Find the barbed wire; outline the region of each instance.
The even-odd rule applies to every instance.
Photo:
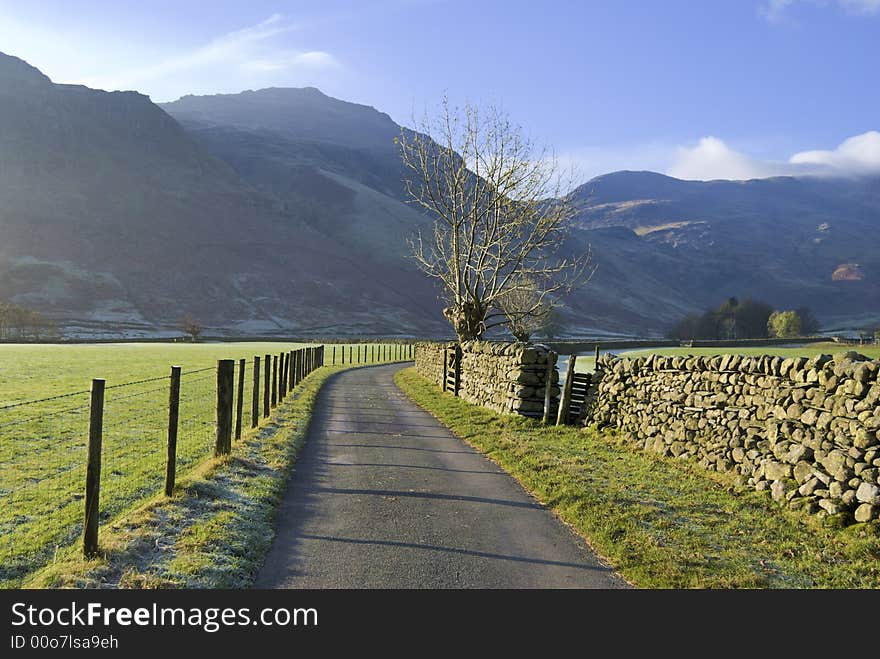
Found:
[[[154,382],[162,380],[166,380],[170,379],[170,374],[168,375],[160,376],[113,385],[105,386],[105,391],[110,390],[142,384]]]
[[[181,375],[184,376],[194,374],[211,370],[216,370],[216,366],[212,366],[208,367],[202,368],[189,371],[182,371]]]
[[[9,422],[0,424],[0,430],[11,427],[49,418],[55,417],[74,412],[86,410],[90,407],[90,403],[86,403],[76,407],[50,412],[45,412],[41,414],[23,419],[19,419]],[[83,393],[90,393],[88,392],[80,392]]]
[[[0,406],[0,411],[46,402],[62,399],[84,394],[89,394],[91,390],[82,390],[80,391],[72,392],[49,397],[25,401]]]

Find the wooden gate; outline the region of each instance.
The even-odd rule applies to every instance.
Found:
[[[574,371],[578,355],[570,355],[565,380],[562,389],[556,424],[577,425],[583,420],[586,409],[586,402],[592,376],[588,373],[578,373]]]
[[[586,409],[586,404],[587,396],[592,376],[588,373],[574,373],[572,381],[568,412],[566,421],[570,425],[579,425],[583,420]]]
[[[461,379],[461,371],[462,351],[460,345],[444,349],[444,366],[442,387],[443,391],[453,393],[456,397],[459,396]]]

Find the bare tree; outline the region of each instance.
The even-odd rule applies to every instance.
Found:
[[[203,331],[203,325],[190,314],[186,314],[181,321],[181,329],[186,335],[190,337],[191,341],[196,342],[199,338]]]
[[[538,151],[505,114],[492,106],[483,111],[471,106],[455,110],[444,100],[438,118],[421,122],[417,132],[403,130],[398,140],[407,174],[405,186],[412,201],[427,210],[434,220],[430,236],[419,234],[410,243],[414,259],[425,274],[439,282],[447,306],[444,310],[460,341],[481,338],[488,329],[508,322],[499,301],[523,288],[535,289],[534,309],[586,282],[592,272],[590,251],[565,257],[560,250],[569,234],[573,212],[565,196],[571,181],[564,179],[552,154],[546,149]]]
[[[497,305],[505,316],[508,329],[517,341],[528,342],[532,334],[543,330],[551,312],[555,307],[553,300],[543,300],[540,291],[535,283],[524,278],[518,278],[512,287],[499,296]]]

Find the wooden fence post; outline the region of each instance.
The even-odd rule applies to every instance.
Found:
[[[181,366],[172,366],[170,380],[168,429],[167,438],[167,453],[165,487],[165,496],[171,496],[175,485],[176,475],[176,451],[179,423],[179,413],[181,370]]]
[[[278,393],[277,398],[279,404],[284,400],[285,372],[285,353],[280,353],[279,356],[278,379]]]
[[[271,408],[277,407],[278,368],[278,354],[272,356],[272,369],[271,392]]]
[[[456,344],[455,351],[455,361],[454,384],[454,395],[458,398],[460,391],[461,372],[462,352],[460,344]]]
[[[294,352],[292,349],[288,354],[288,374],[287,379],[289,392],[293,390],[294,386],[293,358]]]
[[[254,363],[253,384],[252,399],[252,412],[251,427],[255,429],[258,425],[260,406],[260,363],[261,361],[259,356],[254,356]]]
[[[285,352],[280,354],[281,366],[279,377],[279,401],[283,401],[286,397],[287,385],[287,371],[288,367],[287,360],[287,353]]]
[[[571,402],[571,393],[577,355],[573,354],[569,358],[565,382],[562,392],[556,425],[562,425],[567,423],[569,409]]]
[[[238,388],[236,395],[235,439],[240,441],[242,434],[243,407],[244,401],[244,390],[245,378],[246,360],[242,358],[239,361]]]
[[[336,361],[336,348],[335,344],[332,348],[332,364],[335,365]]]
[[[600,348],[599,344],[596,344],[595,349],[595,357],[594,368],[598,370],[598,365],[600,354]]]
[[[98,553],[98,533],[100,482],[105,380],[101,379],[93,379],[91,389],[89,433],[85,497],[85,509],[83,543],[83,550],[85,558],[94,558]]]
[[[263,390],[263,414],[264,418],[270,415],[271,364],[271,355],[267,353],[264,357],[264,376],[263,381],[264,385]]]
[[[555,368],[557,358],[557,354],[553,351],[548,351],[547,356],[547,367],[545,373],[545,392],[543,418],[542,420],[545,425],[549,424],[551,416],[552,386],[553,388],[552,378]]]
[[[231,445],[233,422],[233,399],[235,362],[231,360],[219,360],[217,371],[216,422],[216,434],[214,456],[226,455],[231,452]]]

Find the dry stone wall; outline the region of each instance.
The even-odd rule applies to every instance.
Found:
[[[879,519],[880,509],[880,361],[871,361],[855,352],[809,358],[749,357],[730,355],[700,357],[667,357],[655,355],[637,358],[601,357],[593,381],[595,392],[585,423],[618,428],[644,449],[679,458],[695,460],[707,469],[737,473],[742,482],[770,492],[774,499],[794,509],[802,508],[821,514],[851,516],[859,523]]]
[[[454,347],[455,343],[422,342],[415,344],[414,353],[415,368],[420,375],[439,386],[442,384],[444,368],[444,353],[447,348]]]
[[[509,413],[538,418],[543,415],[544,407],[548,355],[553,354],[545,345],[533,344],[472,341],[461,343],[462,354],[459,396],[464,400],[503,413]],[[415,346],[416,369],[423,376],[440,386],[443,379],[444,349],[455,347],[455,343],[420,343]],[[559,399],[558,370],[554,362],[550,371],[551,401],[551,414],[556,414]]]

